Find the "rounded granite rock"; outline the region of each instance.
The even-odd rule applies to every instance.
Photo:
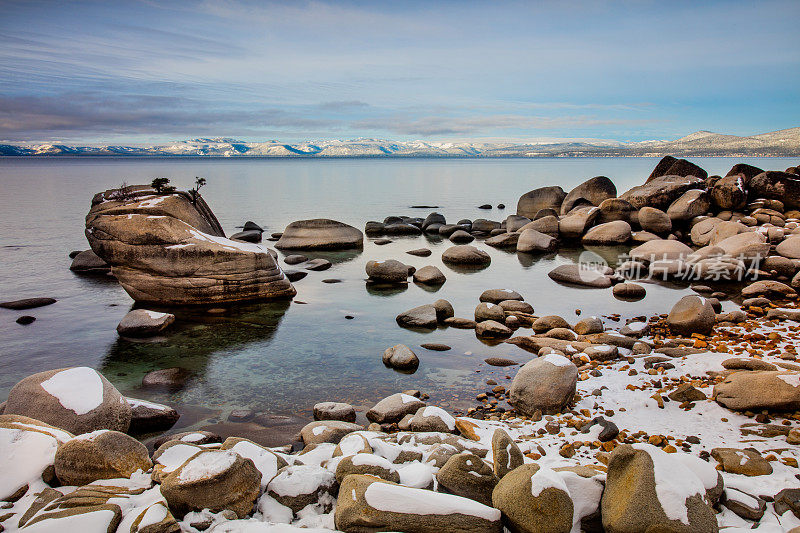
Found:
[[[336,250],[363,249],[363,233],[358,229],[344,223],[328,219],[312,219],[293,222],[287,226],[275,247],[282,250],[294,249],[303,250]],[[387,226],[383,230],[388,234]]]

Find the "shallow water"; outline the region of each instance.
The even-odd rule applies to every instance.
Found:
[[[472,331],[443,328],[425,334],[398,328],[393,317],[406,309],[442,298],[452,301],[458,316],[471,318],[480,293],[486,288],[510,288],[521,292],[539,315],[560,314],[574,323],[579,308],[582,317],[617,313],[627,317],[666,312],[688,290],[683,286],[648,285],[648,297],[636,303],[616,301],[609,290],[578,289],[553,283],[545,274],[556,265],[576,260],[582,249],[564,248],[557,255],[533,257],[477,245],[491,254],[492,266],[478,272],[458,273],[441,263],[440,255],[451,243],[426,237],[396,238],[390,245],[378,246],[368,239],[362,253],[306,254],[333,260],[332,269],[313,273],[295,284],[298,293],[294,302],[240,305],[219,316],[193,310],[178,310],[178,326],[162,339],[136,343],[118,338],[115,328],[133,302],[112,278],[77,276],[69,271],[69,251],[88,248],[82,231],[92,194],[123,183],[149,183],[154,177],[169,176],[178,187],[190,186],[196,176],[207,177],[208,185],[201,191],[229,235],[248,218],[262,225],[269,234],[298,219],[323,217],[337,219],[363,229],[364,223],[398,213],[425,217],[431,209],[410,209],[415,204],[435,205],[449,220],[484,218],[500,220],[514,213],[517,198],[527,190],[556,183],[567,190],[591,176],[609,175],[621,192],[644,181],[658,160],[646,158],[463,160],[409,159],[278,160],[256,159],[0,159],[0,301],[45,295],[59,299],[55,305],[22,312],[0,309],[0,401],[21,377],[47,369],[86,364],[98,369],[128,395],[170,403],[186,414],[179,425],[222,420],[231,409],[247,407],[259,412],[308,416],[314,403],[331,399],[368,407],[385,394],[414,387],[428,393],[444,408],[466,408],[489,376],[502,383],[508,371],[485,366],[483,358],[502,355],[526,362],[532,355],[507,343],[491,346],[478,340]],[[364,266],[369,259],[395,258],[417,267],[436,264],[449,279],[437,292],[412,284],[402,290],[380,291],[366,287]],[[142,376],[149,370],[179,365],[194,372],[187,388],[173,394],[139,389]],[[384,349],[399,342],[409,345],[421,358],[420,370],[410,376],[386,369],[380,360]],[[766,169],[784,169],[795,160],[754,158],[696,158],[695,162],[711,173],[725,173],[735,162],[747,162]],[[418,346],[426,342],[442,342],[454,347],[448,352],[432,352]],[[404,252],[421,246],[434,250],[429,258],[412,257]],[[28,327],[14,323],[19,314],[33,314],[38,320]],[[613,263],[622,249],[594,249]],[[507,209],[479,210],[476,205],[503,203]],[[321,283],[325,279],[340,279],[342,283]]]

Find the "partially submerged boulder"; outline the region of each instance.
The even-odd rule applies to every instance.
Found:
[[[633,188],[620,195],[620,198],[627,201],[636,209],[648,206],[663,210],[668,208],[670,204],[679,198],[687,191],[691,189],[704,189],[704,179],[692,176],[684,177],[676,175],[663,175],[649,180],[644,184]]]
[[[106,429],[127,432],[131,418],[131,408],[116,388],[104,377],[93,369],[86,367],[73,367],[42,372],[26,377],[14,386],[9,393],[4,412],[8,415],[13,414],[29,416],[76,434],[88,433],[100,429]]]
[[[274,298],[291,298],[296,292],[266,249],[260,245],[226,239],[218,222],[201,196],[194,201],[188,193],[180,192],[162,195],[147,187],[134,187],[129,196],[120,196],[118,189],[96,194],[86,220],[86,236],[93,251],[111,266],[112,273],[132,298],[138,302],[153,302],[166,305],[204,304]]]
[[[361,231],[349,225],[331,219],[312,219],[293,222],[287,226],[275,247],[282,250],[336,250],[363,249],[363,235]]]
[[[120,322],[117,327],[117,331],[121,336],[128,337],[146,337],[156,335],[168,328],[175,320],[175,315],[168,313],[159,312],[143,309],[136,309],[127,313]]]
[[[711,304],[707,299],[694,295],[687,295],[677,302],[670,312],[667,318],[667,323],[674,332],[681,335],[690,335],[694,333],[707,334],[711,331],[714,325],[716,316],[713,308]]]
[[[537,410],[549,414],[558,412],[571,403],[575,394],[578,374],[577,368],[570,360],[563,356],[551,353],[544,356],[531,360],[520,368],[513,380],[509,390],[508,401],[519,413],[529,416],[533,415]]]

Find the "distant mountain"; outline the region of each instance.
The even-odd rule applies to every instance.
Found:
[[[0,156],[161,156],[260,157],[417,157],[592,157],[629,156],[633,157],[670,155],[684,156],[800,156],[800,127],[745,137],[715,133],[708,131],[699,131],[673,141],[654,140],[628,143],[602,140],[573,140],[531,143],[520,143],[396,141],[377,139],[332,140],[283,143],[274,140],[263,142],[245,142],[230,138],[202,138],[146,147],[116,146],[70,146],[59,144],[23,145],[0,145]]]

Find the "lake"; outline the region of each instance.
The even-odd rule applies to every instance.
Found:
[[[594,175],[609,176],[621,192],[644,181],[658,160],[647,158],[517,159],[304,159],[0,158],[0,300],[51,295],[57,304],[24,312],[38,318],[31,326],[14,323],[21,312],[0,309],[0,402],[19,379],[42,370],[79,365],[95,367],[127,395],[173,404],[184,415],[176,427],[204,427],[222,424],[232,409],[248,408],[259,412],[310,419],[313,404],[320,401],[346,401],[362,408],[397,390],[420,389],[439,405],[452,410],[469,408],[489,377],[502,383],[515,370],[492,368],[482,362],[488,356],[505,356],[524,362],[533,356],[510,344],[491,345],[478,340],[472,331],[442,328],[426,334],[399,328],[393,318],[402,311],[443,297],[452,303],[458,316],[471,318],[481,292],[489,288],[510,288],[522,293],[538,315],[559,314],[574,322],[579,308],[582,316],[618,314],[627,317],[666,312],[688,290],[686,286],[647,284],[648,296],[638,303],[616,301],[609,290],[583,290],[556,284],[545,274],[559,264],[575,261],[581,248],[564,248],[552,256],[527,256],[475,244],[492,255],[492,266],[482,271],[461,274],[443,265],[440,256],[451,243],[428,237],[395,238],[393,243],[380,247],[367,238],[363,252],[306,254],[331,259],[335,266],[324,272],[313,272],[295,284],[298,293],[294,302],[239,305],[218,316],[201,311],[179,310],[177,326],[161,339],[138,342],[120,339],[114,328],[134,303],[111,277],[78,276],[69,271],[69,251],[89,248],[82,231],[93,193],[122,184],[149,183],[154,177],[167,176],[180,188],[192,186],[195,176],[205,177],[209,184],[201,191],[229,236],[246,220],[254,220],[270,233],[280,231],[293,220],[330,217],[363,229],[365,222],[393,215],[426,216],[432,209],[411,209],[412,204],[436,205],[449,222],[464,218],[501,220],[514,213],[518,196],[538,186],[558,184],[567,190]],[[436,264],[449,279],[437,292],[410,283],[406,289],[379,292],[365,285],[367,260],[394,258],[418,268]],[[173,393],[142,390],[141,377],[150,370],[181,365],[194,373],[186,389]],[[763,158],[692,158],[711,174],[725,174],[735,162],[745,162],[767,169],[783,169],[796,163],[795,159]],[[408,344],[422,360],[417,372],[408,376],[386,368],[380,360],[384,349],[398,343]],[[438,353],[418,347],[427,341],[449,344],[453,350]],[[434,250],[430,258],[413,257],[404,252],[424,246]],[[622,249],[597,249],[612,262]],[[506,209],[479,210],[477,205],[505,203]],[[335,277],[342,283],[322,283]]]

